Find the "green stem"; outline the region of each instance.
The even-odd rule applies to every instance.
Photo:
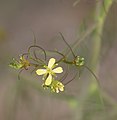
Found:
[[[97,2],[96,7],[95,17],[94,20],[96,24],[96,27],[94,32],[95,32],[93,36],[93,42],[92,40],[93,44],[92,48],[93,52],[92,51],[93,58],[92,56],[93,60],[92,58],[91,63],[92,65],[90,66],[95,66],[91,68],[95,70],[96,67],[98,63],[99,59],[100,52],[101,48],[101,37],[99,37],[103,35],[102,34],[103,30],[102,32],[104,24],[104,23],[108,12],[112,4],[113,0],[105,0],[101,2]]]
[[[94,72],[98,72],[97,70],[97,66],[99,62],[99,59],[101,47],[101,37],[99,36],[102,36],[103,28],[107,14],[108,13],[111,6],[113,2],[113,0],[102,0],[104,1],[100,1],[96,3],[96,8],[94,20],[96,26],[95,27],[92,38],[92,49],[91,53],[92,57],[90,58],[92,58],[89,64],[90,69]],[[94,93],[96,89],[97,90],[99,90],[98,85],[95,84],[98,84],[95,81],[93,76],[90,76],[91,81],[92,80],[90,84],[89,81],[85,82],[85,84],[83,88],[84,89],[85,87],[85,92],[83,89],[82,92],[82,101],[85,101],[90,95],[91,93],[92,95],[91,88],[92,84],[95,85],[96,85],[95,89],[93,92]],[[78,112],[76,114],[76,118],[74,119],[79,120],[84,119],[82,118],[83,116],[83,112],[82,112],[84,105],[83,107],[82,103],[80,103],[80,106],[78,106],[77,110],[74,111]],[[79,109],[80,107],[80,111]]]
[[[102,40],[101,42],[101,37],[103,33],[103,29],[105,21],[107,14],[108,13],[111,6],[113,2],[113,0],[104,0],[101,2],[97,2],[96,7],[95,17],[94,20],[96,24],[96,28],[93,35],[92,41],[93,47],[92,45],[92,50],[93,50],[91,54],[92,54],[92,60],[90,62],[90,68],[96,73],[98,73],[98,69],[96,68],[99,63],[99,59],[101,58],[99,58],[101,50],[101,44]],[[99,85],[96,83],[97,82],[93,80],[94,78],[93,79],[92,77],[93,83],[92,81],[89,87],[89,91],[90,93],[90,89],[92,85],[97,84],[97,86],[95,90],[94,89],[94,93],[97,89],[99,92],[99,94],[101,94]],[[103,99],[104,98],[100,97],[101,102],[104,106],[103,100]]]

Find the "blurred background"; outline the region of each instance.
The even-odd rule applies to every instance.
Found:
[[[116,56],[117,46],[117,2],[113,0],[11,0],[0,0],[0,68],[0,120],[68,120],[117,120],[117,93],[116,95],[117,87],[117,54]],[[37,44],[41,46],[47,50],[53,50],[57,49],[60,51],[69,51],[68,58],[71,59],[71,52],[67,49],[67,45],[63,41],[59,33],[60,32],[63,34],[66,40],[72,47],[76,55],[80,55],[84,57],[86,64],[96,75],[99,79],[99,82],[101,87],[97,86],[97,82],[91,72],[85,69],[82,70],[80,79],[76,78],[70,83],[65,86],[65,91],[59,94],[55,94],[45,91],[41,86],[40,82],[40,78],[34,74],[31,74],[26,71],[22,73],[20,82],[17,78],[18,71],[11,68],[10,69],[8,65],[11,61],[13,57],[18,58],[19,55],[25,52],[29,46],[34,43],[32,30],[34,32],[37,39]],[[71,67],[67,78],[65,81],[69,80],[73,77],[73,73],[78,71],[75,67]],[[100,21],[102,20],[103,25],[100,26]],[[58,56],[55,54],[51,54],[51,56]],[[99,33],[95,32],[99,30]],[[112,1],[112,3],[108,2]]]

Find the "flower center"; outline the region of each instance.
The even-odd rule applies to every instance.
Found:
[[[53,72],[51,68],[47,68],[47,73],[52,74],[53,74]]]

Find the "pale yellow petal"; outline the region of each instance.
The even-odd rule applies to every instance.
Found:
[[[60,87],[59,89],[60,91],[64,91],[64,87]]]
[[[48,68],[52,68],[55,63],[56,60],[53,58],[51,58],[48,63]]]
[[[52,81],[52,75],[50,73],[49,75],[45,81],[45,85],[50,85]]]
[[[42,75],[46,73],[46,69],[39,69],[35,72],[39,75]]]
[[[57,87],[56,89],[56,93],[59,93],[59,89]]]
[[[52,70],[54,73],[62,73],[63,71],[62,67],[58,67]]]

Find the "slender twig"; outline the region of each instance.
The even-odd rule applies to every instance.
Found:
[[[63,74],[65,75],[61,77],[60,80],[62,82],[67,78],[69,70],[68,71],[68,66],[67,64],[67,69],[65,74]]]
[[[37,45],[33,45],[28,48],[28,53],[30,53],[30,49],[33,48],[38,48],[42,50],[44,54],[44,58],[46,62],[46,54],[45,50],[41,47]]]
[[[25,69],[21,69],[18,74],[18,80],[20,80],[20,76],[21,74],[24,70]]]
[[[70,80],[66,83],[64,84],[66,85],[71,82],[76,78],[77,74],[76,72],[76,75]]]
[[[76,57],[76,56],[73,51],[71,47],[67,42],[61,32],[58,33],[61,35],[61,36],[63,40],[66,44],[70,50],[74,58]]]

